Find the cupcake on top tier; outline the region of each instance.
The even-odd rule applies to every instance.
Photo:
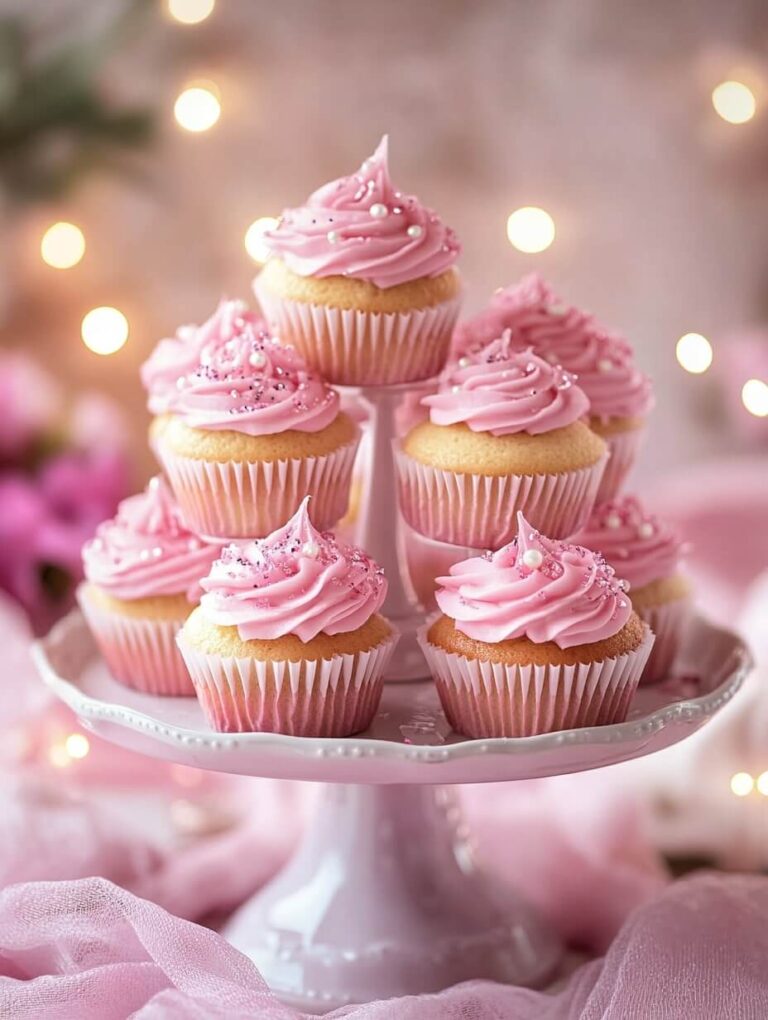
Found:
[[[554,541],[535,531],[519,513],[517,539],[497,552],[462,561],[451,568],[450,576],[438,578],[437,602],[443,613],[424,634],[423,645],[449,723],[459,732],[472,737],[523,736],[569,728],[614,723],[625,719],[654,638],[633,610],[623,584],[599,554],[570,543]]]
[[[515,511],[522,510],[534,525],[560,538],[569,535],[587,519],[592,508],[607,455],[605,443],[582,421],[589,409],[588,399],[570,374],[528,350],[515,351],[509,331],[483,348],[473,348],[443,374],[438,392],[422,400],[429,409],[429,420],[413,428],[405,437],[397,457],[402,512],[408,524],[423,535],[444,542],[478,548],[496,548],[510,541],[516,532]]]
[[[518,348],[532,347],[546,359],[574,373],[590,402],[590,426],[609,443],[611,456],[602,479],[599,499],[604,500],[616,495],[635,460],[644,431],[646,419],[653,406],[652,383],[637,367],[631,345],[623,338],[604,329],[592,316],[564,303],[538,275],[532,273],[515,286],[501,289],[494,294],[487,309],[461,325],[456,331],[455,344],[457,356],[474,347],[481,346],[506,328],[512,329],[512,342]]]
[[[153,429],[154,446],[188,522],[203,535],[227,538],[265,536],[291,516],[307,493],[314,497],[313,512],[320,528],[329,528],[346,513],[353,462],[359,440],[359,428],[340,410],[338,394],[305,364],[299,353],[270,337],[240,301],[223,301],[212,318],[191,337],[163,341],[142,370],[150,396],[150,409],[160,413],[160,426]],[[190,345],[196,354],[189,359]]]
[[[200,581],[220,552],[220,546],[206,543],[183,524],[178,507],[163,479],[153,477],[144,493],[129,498],[120,503],[116,517],[99,525],[95,537],[82,548],[86,582],[78,589],[78,599],[95,639],[114,677],[128,686],[158,695],[194,695],[194,689],[175,643],[176,634],[201,595]]]
[[[386,135],[375,152],[356,173],[326,184],[310,195],[303,207],[285,210],[276,228],[265,236],[273,255],[255,281],[255,289],[264,314],[280,338],[295,345],[311,365],[333,383],[348,385],[392,384],[424,379],[437,374],[445,363],[460,302],[460,278],[454,266],[461,248],[453,231],[415,197],[396,190],[389,177]]]
[[[346,736],[368,727],[380,699],[384,670],[395,643],[393,630],[379,612],[386,594],[386,581],[380,568],[361,550],[316,529],[309,519],[307,499],[292,519],[267,539],[227,546],[202,583],[206,592],[179,636],[179,646],[186,661],[200,701],[212,727],[224,731],[268,731],[308,736]]]
[[[669,674],[679,647],[683,631],[690,617],[691,606],[689,582],[680,572],[683,544],[674,529],[654,515],[647,512],[636,497],[628,496],[616,501],[603,503],[596,507],[588,523],[572,539],[601,553],[631,585],[630,594],[633,608],[650,627],[656,639],[642,678],[643,684],[663,679]]]

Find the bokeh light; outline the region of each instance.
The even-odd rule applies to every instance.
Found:
[[[201,23],[211,15],[215,7],[216,0],[167,0],[166,9],[171,18],[185,25],[193,25]]]
[[[746,123],[754,117],[756,110],[756,102],[755,95],[749,87],[742,82],[730,80],[721,83],[712,90],[712,101],[714,108],[720,117],[729,123],[738,125]]]
[[[507,221],[507,236],[513,247],[524,253],[539,253],[549,248],[555,237],[555,226],[554,221],[548,212],[541,208],[529,206],[520,208],[511,213]]]
[[[682,368],[686,371],[693,374],[701,374],[707,371],[712,364],[713,356],[712,346],[708,339],[699,333],[687,333],[678,340],[676,346],[676,358]]]
[[[756,787],[760,794],[764,796],[768,796],[768,770],[759,775],[756,781]]]
[[[110,355],[121,349],[127,340],[129,333],[129,324],[124,314],[116,308],[107,306],[102,306],[93,309],[84,316],[81,326],[81,336],[86,347],[93,352],[100,355]]]
[[[219,99],[211,86],[195,85],[183,90],[177,98],[174,105],[174,117],[181,128],[193,133],[199,133],[207,131],[217,123],[221,114],[221,107]]]
[[[86,757],[90,750],[90,743],[87,737],[81,733],[72,733],[66,739],[64,746],[68,755],[74,759],[82,759]]]
[[[733,794],[737,796],[742,797],[749,795],[754,790],[754,779],[749,773],[743,772],[737,772],[732,777],[730,783],[730,787]]]
[[[48,749],[48,758],[50,763],[56,768],[64,768],[70,764],[72,759],[63,743],[55,743]]]
[[[81,261],[85,252],[85,238],[81,229],[73,223],[61,221],[50,226],[43,235],[40,246],[41,256],[46,264],[57,269],[68,269],[73,267]]]
[[[245,234],[244,241],[246,251],[255,262],[262,264],[267,261],[271,253],[269,248],[264,238],[266,232],[275,228],[278,222],[276,217],[265,216],[257,219],[249,226]]]
[[[744,406],[749,413],[757,417],[764,417],[768,416],[768,383],[755,377],[746,381],[742,387],[741,398]]]

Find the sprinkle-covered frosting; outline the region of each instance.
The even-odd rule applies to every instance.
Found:
[[[454,620],[456,628],[472,639],[489,643],[525,637],[536,643],[552,641],[562,649],[603,640],[617,633],[628,621],[632,611],[624,582],[617,579],[614,571],[600,555],[581,546],[544,537],[527,523],[522,514],[518,512],[518,536],[511,543],[496,552],[468,559],[452,566],[449,576],[438,578],[437,603],[444,614]]]
[[[654,515],[646,512],[637,497],[627,496],[616,500],[603,503],[595,508],[588,522],[574,537],[574,541],[601,553],[631,585],[633,589],[642,587],[654,581],[671,576],[677,571],[685,547],[674,529]]]
[[[290,430],[317,432],[330,425],[339,413],[339,398],[336,392],[308,367],[295,349],[282,345],[265,331],[262,321],[248,312],[245,305],[238,301],[222,301],[213,317],[190,340],[195,356],[191,356],[184,340],[164,340],[143,368],[143,380],[150,389],[150,410],[171,412],[180,416],[188,426],[205,430],[231,430],[257,436],[273,434]]]
[[[285,210],[276,228],[265,235],[268,246],[296,275],[320,277],[343,275],[369,281],[383,289],[424,277],[436,277],[454,265],[460,252],[460,245],[453,231],[415,197],[396,190],[390,179],[388,165],[388,141],[385,135],[373,155],[365,161],[358,172],[328,183],[311,194],[303,206]]]
[[[653,407],[652,384],[636,365],[632,348],[627,340],[606,330],[590,315],[564,303],[537,274],[529,274],[519,284],[496,291],[487,310],[460,326],[455,337],[455,345],[458,356],[483,345],[509,328],[514,346],[519,349],[533,347],[542,357],[576,375],[579,385],[590,400],[591,414],[604,420],[616,417],[645,416]]]
[[[220,546],[203,541],[182,523],[180,512],[164,480],[158,476],[151,480],[145,492],[128,498],[120,503],[115,518],[101,523],[94,538],[83,547],[83,560],[86,579],[114,597],[125,600],[184,594],[190,603],[196,603],[201,593],[200,582],[220,552]]]
[[[475,432],[489,432],[497,436],[524,432],[535,435],[567,426],[589,413],[589,402],[583,391],[576,385],[571,374],[537,356],[531,348],[521,352],[512,349],[510,330],[506,330],[502,337],[463,356],[444,373],[438,393],[423,398],[422,403],[430,409],[430,420],[437,425],[464,423]]]
[[[206,593],[200,601],[208,620],[220,626],[236,626],[241,639],[273,639],[294,634],[306,643],[321,633],[332,635],[353,631],[367,622],[380,608],[386,595],[387,585],[381,568],[359,548],[339,542],[332,534],[318,532],[310,522],[307,497],[293,518],[282,528],[263,539],[226,546],[202,583]]]

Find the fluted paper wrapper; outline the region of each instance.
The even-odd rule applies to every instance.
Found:
[[[198,699],[211,726],[220,732],[272,732],[298,736],[329,737],[348,736],[366,729],[375,715],[381,696],[384,672],[397,640],[393,636],[367,652],[339,655],[330,659],[298,661],[262,661],[251,658],[223,657],[202,653],[190,645],[180,633],[178,645],[193,681]]]
[[[519,666],[473,660],[446,651],[428,642],[425,627],[419,637],[448,722],[457,732],[473,738],[520,737],[575,728],[616,723],[625,720],[654,639],[648,628],[641,644],[632,652],[596,663],[575,665]]]
[[[401,511],[407,523],[418,532],[438,541],[478,548],[498,549],[512,540],[517,534],[516,513],[521,510],[532,526],[551,538],[562,539],[569,537],[585,523],[594,505],[606,457],[587,468],[557,474],[492,476],[459,473],[425,465],[406,454],[395,443],[395,456],[398,473]]]
[[[209,540],[264,537],[285,524],[295,513],[306,495],[312,495],[311,511],[313,523],[320,531],[329,530],[347,513],[352,474],[359,438],[328,455],[270,462],[214,462],[179,456],[160,442],[158,449],[160,459],[186,523],[191,529]]]
[[[308,363],[332,384],[355,386],[396,384],[427,379],[439,373],[447,360],[453,329],[458,317],[461,301],[460,296],[432,307],[394,313],[382,313],[343,309],[283,299],[260,286],[257,278],[255,290],[263,312],[270,325],[284,342],[293,344]]]
[[[127,686],[145,693],[164,696],[194,696],[195,691],[185,664],[176,644],[176,636],[186,620],[139,619],[114,613],[93,603],[81,589],[77,592],[78,601],[91,631],[112,676]]]
[[[616,498],[619,494],[626,479],[634,464],[645,437],[646,431],[645,425],[631,430],[601,436],[609,446],[609,458],[599,486],[596,503],[602,502]]]
[[[690,598],[681,598],[654,606],[636,610],[638,614],[648,625],[655,636],[655,641],[640,682],[643,685],[655,683],[665,679],[670,675],[681,643],[685,628],[690,620],[692,608]]]

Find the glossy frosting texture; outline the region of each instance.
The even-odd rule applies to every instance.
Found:
[[[652,582],[673,575],[678,569],[684,549],[682,541],[673,528],[645,510],[637,497],[626,496],[619,499],[601,504],[595,508],[588,522],[574,537],[574,541],[601,553],[623,578],[627,579],[633,588],[639,588]]]
[[[454,620],[457,629],[473,639],[489,643],[525,637],[536,643],[552,641],[562,649],[603,640],[617,633],[628,621],[632,611],[623,583],[618,581],[613,570],[599,554],[574,544],[552,540],[538,534],[518,512],[518,537],[499,551],[463,561],[451,567],[449,576],[438,578],[437,603],[444,614]]]
[[[227,546],[202,583],[206,593],[200,601],[207,618],[219,626],[236,626],[241,639],[273,639],[294,634],[306,643],[321,633],[332,635],[352,631],[365,624],[382,605],[387,589],[383,571],[359,548],[339,542],[331,533],[319,533],[311,523],[307,498],[287,525],[266,538]]]
[[[94,538],[83,547],[84,572],[87,580],[118,599],[131,600],[167,595],[185,594],[190,603],[196,603],[201,593],[200,581],[207,573],[220,551],[220,545],[207,543],[188,530],[181,520],[179,510],[165,482],[158,476],[150,481],[146,491],[122,501],[114,518],[101,524]]]
[[[531,348],[521,351],[512,349],[510,330],[501,337],[480,348],[475,348],[462,357],[444,373],[438,393],[425,397],[422,403],[429,408],[431,421],[438,425],[465,424],[474,431],[491,433],[498,436],[524,432],[533,435],[549,432],[569,425],[586,415],[589,410],[589,401],[581,389],[574,383],[573,376],[536,355]]]
[[[383,289],[421,278],[438,276],[454,265],[460,252],[460,245],[453,231],[431,210],[422,205],[416,197],[399,192],[391,182],[388,166],[388,145],[386,135],[372,156],[364,162],[358,172],[328,183],[311,194],[303,206],[284,211],[277,227],[264,236],[273,254],[282,259],[290,270],[298,275],[320,277],[343,275],[368,281]]]

